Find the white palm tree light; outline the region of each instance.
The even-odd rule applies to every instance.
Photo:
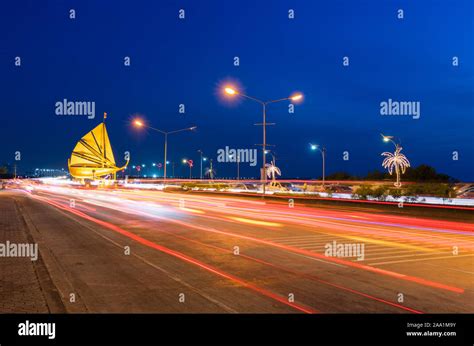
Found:
[[[400,153],[403,147],[396,145],[395,153],[385,152],[380,155],[385,156],[382,165],[386,170],[387,168],[389,173],[391,176],[395,169],[396,177],[396,181],[394,185],[397,187],[401,186],[400,178],[401,174],[404,174],[407,168],[410,167],[410,163],[405,155]]]
[[[276,175],[281,176],[281,172],[279,168],[275,166],[275,162],[272,160],[270,164],[265,164],[266,169],[266,173],[269,178],[271,178],[274,183],[276,179]]]

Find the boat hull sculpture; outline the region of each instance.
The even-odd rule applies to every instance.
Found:
[[[116,180],[116,173],[126,168],[129,162],[128,159],[124,167],[117,167],[115,161],[108,134],[105,124],[106,114],[104,114],[104,121],[89,132],[80,139],[75,146],[68,163],[69,172],[72,177],[84,183],[95,181],[100,181],[106,179],[111,179]]]

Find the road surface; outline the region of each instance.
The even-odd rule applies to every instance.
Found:
[[[232,313],[465,313],[474,311],[474,222],[458,222],[400,216],[359,210],[355,207],[319,207],[235,197],[134,190],[90,190],[37,185],[30,191],[21,189],[0,191],[0,243],[38,243],[39,257],[35,262],[25,258],[0,257],[0,312],[81,312]]]

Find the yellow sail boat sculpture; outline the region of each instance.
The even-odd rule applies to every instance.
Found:
[[[108,114],[104,113],[104,121],[80,139],[74,149],[68,162],[69,171],[71,176],[84,182],[91,180],[99,180],[111,175],[116,181],[116,173],[126,168],[129,162],[129,159],[123,167],[117,167],[105,124],[106,115]]]

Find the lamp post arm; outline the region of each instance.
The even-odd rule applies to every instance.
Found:
[[[156,128],[146,125],[145,127],[158,132],[164,134],[166,134],[166,132]]]
[[[268,104],[280,102],[288,100],[291,100],[291,98],[287,97],[285,98],[283,98],[274,100],[266,101],[265,104]]]
[[[247,94],[238,93],[238,95],[243,97],[254,101],[259,103],[263,105],[266,104],[265,102],[261,100],[251,96],[245,95]]]
[[[172,134],[185,131],[191,131],[196,128],[197,128],[196,126],[192,126],[192,127],[176,130],[167,132],[167,134]]]

